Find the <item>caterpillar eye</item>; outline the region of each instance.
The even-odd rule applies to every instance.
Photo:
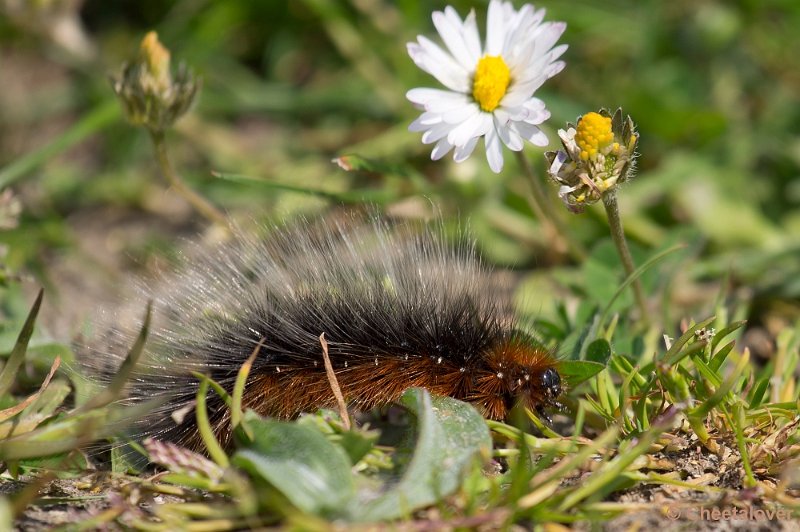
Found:
[[[540,381],[542,386],[552,398],[558,397],[561,393],[561,380],[560,376],[556,370],[552,368],[548,368],[541,374]]]

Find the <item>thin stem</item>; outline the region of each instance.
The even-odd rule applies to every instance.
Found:
[[[528,160],[522,151],[516,152],[519,164],[526,176],[531,188],[531,206],[536,216],[543,224],[548,234],[548,238],[554,245],[555,249],[563,249],[565,243],[571,257],[578,261],[584,260],[587,254],[582,245],[570,237],[566,227],[558,211],[554,209],[540,180],[535,174]]]
[[[198,212],[211,221],[218,224],[223,227],[229,227],[229,223],[224,213],[219,210],[207,200],[189,187],[174,170],[169,160],[163,131],[154,130],[150,130],[151,135],[160,169],[165,178],[176,191],[184,197]]]
[[[603,202],[609,223],[612,238],[622,262],[627,275],[629,276],[633,274],[635,267],[626,240],[618,206],[615,189],[611,189],[602,195]],[[638,278],[633,281],[632,286],[637,304],[642,315],[642,320],[647,320],[647,309],[640,281]]]

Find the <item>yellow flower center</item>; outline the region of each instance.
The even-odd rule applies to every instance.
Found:
[[[510,70],[501,56],[484,56],[479,61],[475,71],[472,94],[476,102],[480,105],[481,109],[487,112],[492,112],[499,104],[505,94],[510,82]]]
[[[598,151],[606,147],[615,139],[612,130],[612,119],[595,112],[590,112],[583,116],[578,123],[575,138],[576,143],[580,149],[580,156],[582,160],[594,159],[597,155]]]

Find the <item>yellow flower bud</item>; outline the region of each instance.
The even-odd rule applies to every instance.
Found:
[[[569,209],[575,212],[580,212],[589,204],[599,201],[604,194],[614,189],[618,184],[630,179],[633,173],[638,136],[634,131],[634,124],[629,115],[623,117],[621,110],[617,110],[613,116],[605,108],[597,112],[591,112],[579,117],[576,127],[569,123],[567,130],[558,130],[564,150],[545,154],[549,164],[548,172],[551,178],[560,185],[559,195]]]

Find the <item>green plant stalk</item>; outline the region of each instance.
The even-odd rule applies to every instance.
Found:
[[[704,422],[706,418],[702,418],[686,416],[687,421],[693,431],[698,437],[701,443],[706,444],[708,443],[711,437],[707,430]]]
[[[564,455],[570,454],[576,451],[575,441],[561,439],[539,438],[524,432],[517,428],[503,423],[491,420],[486,420],[487,425],[491,430],[508,438],[513,439],[517,439],[524,438],[525,444],[530,451],[540,452],[553,452]]]
[[[609,224],[611,235],[627,275],[632,276],[636,268],[635,267],[626,240],[618,206],[615,188],[605,192],[602,197]],[[643,291],[641,285],[640,280],[637,278],[632,281],[632,286],[637,304],[639,306],[643,321],[647,321],[648,315]]]
[[[546,425],[539,419],[537,415],[532,412],[529,408],[525,408],[524,410],[527,418],[531,421],[538,430],[547,438],[558,438],[561,436]]]
[[[633,274],[628,276],[617,289],[611,299],[607,302],[605,307],[601,313],[597,325],[598,330],[603,327],[613,306],[613,304],[629,285],[639,278],[645,272],[660,260],[668,255],[685,247],[684,245],[680,244],[667,249],[650,258],[637,268]],[[606,331],[606,339],[611,341],[611,335]],[[618,320],[618,315],[615,315],[614,321]]]
[[[619,414],[627,432],[632,432],[634,428],[633,422],[627,414],[627,410],[629,405],[629,400],[632,404],[630,387],[634,376],[638,374],[638,367],[635,367],[624,380],[619,389]]]
[[[189,187],[174,170],[169,160],[166,144],[164,132],[159,130],[150,130],[151,138],[153,142],[158,163],[162,173],[171,186],[189,202],[192,207],[209,220],[223,227],[229,227],[229,222],[224,214],[207,200]]]
[[[531,206],[535,214],[547,230],[549,239],[553,241],[562,240],[566,245],[569,253],[576,261],[584,261],[588,254],[581,244],[569,236],[567,229],[558,211],[552,208],[552,203],[548,200],[546,192],[540,181],[534,173],[532,167],[522,151],[516,152],[519,164],[528,180],[531,190]]]
[[[754,476],[746,443],[744,433],[744,429],[746,422],[744,408],[741,403],[732,404],[733,415],[728,414],[727,409],[724,408],[724,404],[721,408],[729,417],[730,421],[735,433],[737,445],[741,458],[743,467],[745,471],[745,485],[752,488],[758,484]]]
[[[618,405],[613,402],[615,387],[608,374],[608,370],[603,372],[598,373],[596,377],[596,391],[599,402],[603,409],[606,415],[613,417],[614,416],[614,412]]]

